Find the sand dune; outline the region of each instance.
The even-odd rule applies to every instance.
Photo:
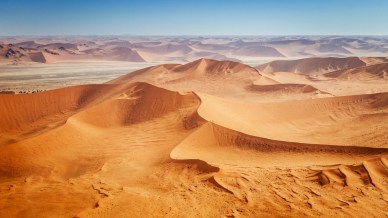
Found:
[[[156,118],[173,111],[180,109],[184,109],[190,105],[194,104],[198,100],[191,94],[183,95],[176,92],[165,90],[143,83],[135,83],[128,87],[126,87],[127,91],[121,94],[118,98],[107,101],[90,108],[72,117],[72,119],[96,126],[108,128],[109,127],[127,125],[142,122]],[[102,119],[96,119],[96,117],[100,117]]]
[[[200,59],[184,65],[176,64],[162,65],[140,70],[118,78],[107,83],[118,83],[140,81],[145,82],[176,91],[195,91],[228,98],[248,98],[253,101],[277,101],[297,99],[308,99],[332,96],[327,92],[319,90],[312,85],[300,84],[282,84],[274,79],[262,74],[257,70],[247,65],[231,61],[219,61],[207,59]]]
[[[118,84],[126,82],[142,81],[175,91],[195,91],[224,96],[238,97],[238,94],[255,96],[254,94],[246,91],[245,87],[253,84],[260,85],[276,84],[277,82],[274,80],[261,75],[257,70],[247,65],[231,61],[219,61],[208,59],[201,59],[185,64],[174,64],[162,65],[140,70],[123,76],[108,82],[109,83]]]
[[[351,164],[355,161],[362,161],[369,157],[378,157],[388,154],[387,148],[373,148],[367,147],[345,146],[314,144],[295,143],[283,141],[278,141],[254,136],[246,134],[217,125],[209,122],[188,137],[172,151],[171,157],[177,159],[199,159],[221,168],[226,165],[237,165],[241,167],[296,167],[318,165],[327,165],[338,164],[338,162]],[[302,154],[306,159],[300,159]],[[220,155],[213,155],[216,153]]]
[[[374,93],[387,92],[388,88],[385,83],[385,80],[374,81],[369,83],[353,80],[349,82],[339,79],[330,79],[322,75],[291,74],[287,72],[278,72],[268,73],[259,71],[247,65],[241,63],[230,61],[219,61],[207,59],[200,59],[187,64],[173,64],[161,65],[136,71],[113,80],[107,83],[137,82],[136,81],[145,82],[168,89],[178,91],[192,91],[210,94],[226,98],[231,98],[235,99],[244,98],[250,101],[263,102],[270,102],[308,99],[335,96],[357,95],[367,93]]]
[[[116,47],[109,51],[109,52],[104,59],[109,59],[122,61],[139,62],[144,62],[144,60],[139,54],[137,51],[133,51],[132,49],[124,47]]]
[[[77,50],[78,48],[77,49],[77,44],[73,43],[49,43],[49,44],[37,46],[40,48],[49,49],[62,49]]]
[[[238,62],[202,59],[186,64],[165,64],[136,71],[99,85],[83,85],[31,94],[0,95],[0,196],[0,217],[142,217],[146,216],[177,217],[220,217],[339,216],[383,216],[387,213],[388,143],[388,92],[337,97],[309,84],[287,83],[275,78],[274,74],[260,72],[256,69]],[[320,77],[304,77],[303,82],[320,83]],[[282,102],[272,102],[270,98],[282,98]],[[326,62],[321,69],[329,69]],[[355,58],[348,63],[359,63]],[[305,100],[294,100],[298,96]]]
[[[232,58],[218,53],[205,51],[196,51],[198,52],[193,52],[187,55],[185,55],[185,61],[190,62],[203,58],[215,60],[222,61],[227,61],[242,62],[242,61],[236,58]]]
[[[0,145],[7,144],[29,137],[33,136],[47,129],[51,129],[63,124],[69,116],[92,103],[104,101],[108,97],[114,96],[117,91],[116,89],[120,90],[120,86],[110,85],[84,85],[26,95],[16,95],[12,96],[4,94],[0,95],[0,100],[2,103],[2,107],[0,108],[1,114],[6,114],[0,121]]]
[[[101,98],[106,95],[105,90],[114,87],[113,85],[83,85],[74,87],[61,89],[39,93],[28,95],[16,95],[12,96],[8,95],[0,95],[1,101],[3,104],[1,109],[3,114],[7,114],[8,116],[1,120],[1,131],[11,130],[15,128],[19,128],[25,124],[29,124],[47,116],[50,116],[63,113],[83,107],[91,101]]]
[[[23,42],[1,46],[0,55],[2,62],[27,63],[32,62],[43,63],[62,62],[72,60],[91,60],[91,61],[100,59],[107,60],[133,62],[144,62],[145,60],[140,56],[138,52],[128,47],[122,47],[118,44],[112,46],[98,47],[90,47],[86,44],[80,45],[76,43],[57,43],[39,44],[34,41],[27,41]]]
[[[165,77],[170,80],[168,82],[179,79],[187,78],[191,78],[205,76],[223,76],[232,75],[238,73],[244,73],[248,75],[260,75],[258,71],[253,68],[243,64],[237,62],[227,61],[219,61],[208,59],[203,58],[183,65],[178,64],[176,65],[171,64],[158,66],[147,69],[143,69],[123,76],[109,82],[110,83],[120,83],[133,81],[139,79],[136,77],[145,77],[145,79],[156,79]],[[163,77],[159,71],[163,72]]]
[[[349,69],[347,70],[341,70],[328,73],[324,74],[324,76],[332,78],[343,79],[351,79],[361,81],[367,79],[365,80],[372,79],[383,79],[387,80],[388,78],[388,63],[379,63],[381,64],[376,64],[368,66]]]
[[[40,166],[30,159],[36,159],[36,161],[48,158],[53,159],[49,154],[65,148],[70,150],[74,145],[67,144],[72,142],[81,143],[87,143],[94,136],[93,129],[96,128],[122,127],[151,120],[162,117],[166,114],[172,113],[178,111],[185,115],[184,110],[188,110],[199,102],[195,96],[191,94],[181,94],[162,89],[143,83],[136,83],[123,86],[109,85],[81,86],[34,94],[32,99],[20,98],[14,100],[4,99],[8,106],[3,109],[2,113],[11,115],[17,119],[13,120],[2,120],[2,132],[6,133],[16,128],[23,129],[23,125],[31,126],[36,124],[47,125],[47,120],[56,115],[56,120],[63,121],[59,126],[51,131],[39,134],[38,136],[27,139],[23,141],[1,147],[4,152],[1,153],[2,158],[1,173],[3,177],[25,172],[26,168]],[[20,160],[19,156],[10,155],[16,150],[20,148],[22,153],[27,153],[31,152],[25,160]],[[182,128],[190,127],[192,121],[189,116],[186,116]],[[44,146],[48,156],[40,158],[38,156],[44,153],[34,153]],[[32,109],[27,112],[23,112],[22,106],[19,110],[15,110],[15,105],[22,105]],[[61,135],[61,140],[54,144],[47,144],[43,142],[57,140],[58,135]],[[42,107],[52,104],[57,106],[45,111]],[[61,96],[60,101],[53,100],[51,96]],[[18,166],[11,162],[22,162],[25,166]],[[77,136],[82,136],[86,137],[77,142]],[[13,165],[13,168],[3,168],[8,165]],[[23,97],[30,97],[26,95],[16,95]],[[36,164],[28,163],[29,160]],[[55,101],[56,104],[49,103]],[[27,101],[31,105],[26,105]]]
[[[36,62],[42,63],[46,63],[47,61],[45,57],[42,52],[33,52],[35,53],[30,53],[28,54],[31,60],[31,61]]]
[[[265,94],[267,95],[272,94],[274,98],[279,98],[280,95],[285,95],[288,97],[291,95],[298,95],[298,94],[302,95],[302,98],[307,96],[307,94],[310,94],[313,99],[315,97],[313,96],[320,97],[330,97],[331,95],[330,93],[324,92],[310,85],[300,84],[280,84],[260,85],[254,84],[252,85],[247,87],[247,90],[250,91],[254,92],[258,94]]]
[[[21,42],[14,44],[21,47],[32,48],[36,48],[40,46],[42,46],[42,44],[39,44],[34,41],[23,41],[25,42]]]
[[[158,45],[150,47],[140,47],[136,48],[139,49],[141,51],[148,52],[165,55],[167,54],[182,55],[189,53],[192,50],[189,46],[172,44],[161,44],[163,45]]]
[[[258,66],[257,69],[264,72],[289,72],[305,74],[321,74],[338,70],[366,66],[366,63],[361,60],[357,57],[351,57],[347,58],[309,58],[297,60],[274,61],[269,63]]]
[[[242,56],[264,57],[286,57],[274,48],[266,46],[254,45],[256,46],[248,46],[239,48],[233,51],[233,55]]]
[[[258,102],[278,102],[294,100],[312,99],[319,98],[329,97],[333,96],[332,94],[318,89],[312,85],[301,84],[291,83],[265,84],[259,84],[255,83],[246,87],[247,92],[254,96],[252,99]]]

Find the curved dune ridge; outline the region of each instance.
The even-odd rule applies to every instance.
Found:
[[[218,77],[233,78],[229,83],[242,85],[239,89],[245,89],[261,76],[260,72],[248,66],[234,62],[224,62],[203,59],[184,65],[165,65],[144,69],[121,77],[106,84],[77,86],[27,95],[0,95],[0,101],[3,105],[0,109],[0,195],[0,217],[24,216],[31,217],[108,217],[161,215],[169,217],[190,216],[210,217],[231,216],[255,217],[262,216],[332,216],[340,212],[345,216],[380,216],[386,213],[388,174],[387,162],[388,154],[388,93],[371,94],[269,103],[231,99],[209,94],[209,89],[200,87],[194,92],[175,91],[179,86],[166,89],[171,84],[181,83],[191,88],[197,79],[215,77],[218,82]],[[301,94],[309,94],[319,92],[314,87],[291,84],[269,84],[259,81],[255,92],[273,92],[290,89]],[[165,84],[162,88],[141,80],[148,80]],[[242,79],[237,83],[232,83],[237,78]]]
[[[248,166],[264,166],[268,167],[291,166],[308,166],[320,164],[336,164],[339,159],[344,163],[351,163],[356,160],[361,161],[367,156],[373,157],[388,154],[387,148],[377,148],[350,146],[328,145],[316,144],[298,143],[274,140],[259,137],[246,134],[214,124],[208,123],[187,138],[172,151],[171,157],[177,159],[200,159],[217,166],[229,165]],[[300,160],[302,154],[306,159]]]

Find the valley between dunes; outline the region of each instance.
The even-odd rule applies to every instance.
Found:
[[[103,84],[80,85],[30,94],[0,94],[0,217],[302,217],[306,216],[321,217],[388,217],[388,89],[384,72],[375,74],[374,68],[380,72],[383,65],[355,66],[354,70],[339,67],[326,72],[321,67],[316,75],[286,72],[274,72],[262,67],[255,68],[235,62],[202,59],[186,64],[169,64],[146,68],[120,77]],[[367,89],[377,83],[378,92]],[[367,84],[357,88],[353,84]]]

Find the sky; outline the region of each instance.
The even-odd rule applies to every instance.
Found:
[[[388,0],[248,0],[108,0],[1,0],[2,11],[0,15],[0,36],[29,35],[388,35]]]

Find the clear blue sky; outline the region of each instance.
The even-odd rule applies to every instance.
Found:
[[[1,0],[0,35],[140,35],[320,35],[388,35],[388,0],[237,0],[108,0]]]

